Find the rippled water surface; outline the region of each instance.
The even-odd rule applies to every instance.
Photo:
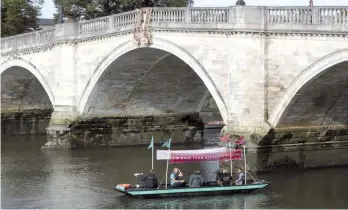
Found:
[[[1,168],[1,208],[8,208],[133,208],[202,208],[209,209],[234,208],[348,208],[347,184],[348,168],[327,169],[290,172],[281,171],[276,173],[261,174],[257,177],[271,182],[270,188],[249,194],[206,197],[175,198],[161,199],[138,199],[125,196],[112,189],[117,183],[135,183],[134,173],[148,171],[151,166],[151,152],[145,147],[81,149],[70,151],[41,151],[40,147],[46,142],[46,136],[37,136],[33,137],[2,137],[1,148],[2,163]],[[189,175],[194,168],[200,167],[202,171],[208,171],[217,168],[217,163],[211,162],[200,164],[183,164],[179,166],[185,175]],[[155,161],[155,168],[158,179],[162,180],[165,170],[165,161]],[[173,146],[173,149],[185,149],[200,148],[200,145],[190,146]],[[217,140],[217,134],[206,134],[205,139]],[[176,165],[170,165],[170,169]]]

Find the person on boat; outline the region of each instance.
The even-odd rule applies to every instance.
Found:
[[[190,176],[189,183],[189,187],[197,188],[198,187],[202,187],[204,182],[203,176],[201,175],[199,170],[197,170],[199,169],[195,170],[193,174]]]
[[[241,168],[238,168],[237,172],[238,170],[238,177],[236,181],[234,182],[236,186],[237,185],[244,185],[245,181],[245,175],[242,170]]]
[[[145,188],[157,188],[158,186],[158,181],[156,176],[153,170],[150,170],[148,174],[143,177],[144,185]]]
[[[175,168],[174,167],[173,172],[170,176],[171,187],[174,188],[178,188],[183,187],[187,184],[185,184],[183,178],[182,180],[183,175],[181,171],[177,168]]]
[[[232,178],[230,173],[228,173],[226,169],[222,169],[217,175],[216,181],[219,186],[228,186],[232,185],[233,181],[232,183]]]

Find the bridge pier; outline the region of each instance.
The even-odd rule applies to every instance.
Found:
[[[54,110],[51,115],[51,119],[50,120],[49,125],[46,129],[47,139],[47,143],[40,149],[60,149],[64,148],[68,149],[76,147],[72,142],[72,137],[71,128],[70,128],[73,122],[76,122],[80,115],[77,111],[76,107],[72,106],[67,106],[58,105],[54,106]]]

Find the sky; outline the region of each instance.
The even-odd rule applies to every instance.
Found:
[[[245,4],[252,6],[252,5],[257,6],[308,6],[309,4],[309,0],[243,0],[247,3]],[[237,0],[194,0],[194,6],[197,7],[225,7],[229,6],[234,5]],[[313,0],[314,2],[314,6],[348,6],[348,0]],[[41,18],[53,18],[53,13],[57,12],[56,11],[55,6],[54,8],[53,0],[45,0],[45,3],[42,9],[42,14]]]

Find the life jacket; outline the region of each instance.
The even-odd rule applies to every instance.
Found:
[[[118,184],[118,186],[123,187],[125,189],[127,189],[131,187],[131,184]]]

